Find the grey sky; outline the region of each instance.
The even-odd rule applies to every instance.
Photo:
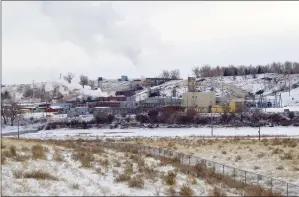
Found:
[[[275,61],[299,61],[299,2],[257,2],[253,1],[237,2],[199,2],[75,2],[2,2],[2,80],[3,84],[16,83],[29,83],[33,81],[46,81],[56,79],[62,74],[73,72],[77,76],[84,74],[95,79],[99,76],[106,78],[116,78],[123,74],[133,77],[148,76],[157,76],[164,69],[180,69],[182,77],[187,77],[194,65],[210,64],[215,65],[242,64],[263,64]]]

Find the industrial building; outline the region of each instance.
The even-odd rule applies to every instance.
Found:
[[[193,108],[198,112],[202,112],[206,113],[210,112],[210,108],[215,105],[216,105],[216,93],[214,92],[187,92],[183,94],[183,101],[182,106],[188,108]]]

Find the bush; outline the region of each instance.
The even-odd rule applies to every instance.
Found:
[[[176,173],[172,172],[174,171],[170,171],[166,174],[168,175],[165,175],[163,179],[165,184],[170,185],[175,185],[176,181]]]
[[[180,189],[179,193],[181,197],[182,196],[193,196],[194,192],[188,185],[183,185]]]
[[[141,123],[148,123],[148,116],[143,114],[137,114],[136,117],[136,121],[140,122]]]
[[[45,159],[46,157],[46,153],[47,149],[44,147],[40,145],[36,145],[32,146],[31,150],[32,154],[32,158],[35,159]]]

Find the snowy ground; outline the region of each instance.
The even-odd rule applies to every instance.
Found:
[[[46,149],[42,147],[37,147],[38,142],[30,141],[8,139],[4,139],[4,144],[2,144],[2,153],[5,157],[5,160],[1,160],[2,170],[2,194],[6,196],[59,196],[104,196],[108,195],[123,196],[152,196],[169,195],[169,188],[172,187],[177,195],[185,195],[181,193],[181,188],[185,185],[192,190],[194,196],[205,196],[209,195],[215,186],[220,187],[228,196],[240,195],[239,191],[224,186],[217,183],[208,183],[204,180],[187,175],[180,171],[174,166],[170,164],[163,164],[160,160],[130,153],[117,152],[112,150],[105,149],[89,144],[76,145],[75,143],[62,146],[56,146],[52,144],[43,144]],[[174,178],[175,182],[172,186],[169,185],[165,178],[170,170],[176,174]],[[12,148],[13,144],[17,149]],[[92,148],[91,151],[87,147]],[[125,177],[119,175],[126,175]]]
[[[174,129],[168,128],[162,128],[158,129],[101,129],[90,129],[86,130],[80,129],[71,129],[49,130],[43,130],[36,133],[30,133],[22,135],[23,137],[28,138],[46,138],[65,139],[71,137],[79,136],[102,137],[137,137],[135,136],[152,137],[156,136],[161,137],[174,137],[178,136],[182,137],[187,136],[211,136],[211,128],[178,128]],[[258,136],[258,128],[244,127],[238,128],[213,128],[213,136]],[[261,127],[261,135],[269,135],[273,136],[278,135],[282,135],[295,137],[299,137],[298,127]]]
[[[298,185],[297,191],[299,195],[299,139],[264,139],[260,142],[256,139],[227,139],[205,140],[198,138],[170,138],[166,137],[160,138],[144,138],[141,137],[137,138],[127,139],[132,143],[171,150],[195,156],[222,164],[224,164],[254,173],[256,173],[282,180]]]

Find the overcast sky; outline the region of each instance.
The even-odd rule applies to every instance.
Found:
[[[81,74],[88,75],[92,80],[100,76],[107,78],[117,78],[124,74],[129,77],[155,77],[164,69],[180,69],[182,77],[186,77],[191,74],[191,70],[194,65],[265,64],[274,61],[299,61],[299,2],[268,1],[262,2],[255,1],[233,2],[198,1],[184,2],[85,2],[81,1],[59,2],[40,1],[32,2],[7,2],[2,2],[2,84],[21,83],[27,83],[57,79],[61,73],[73,72],[77,77]]]

